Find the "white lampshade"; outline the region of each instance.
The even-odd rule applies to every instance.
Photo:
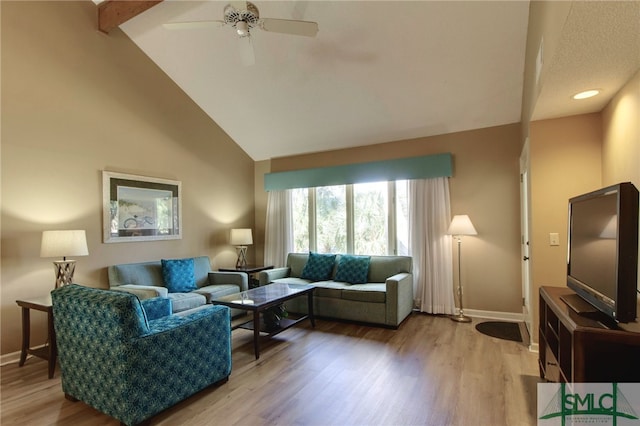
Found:
[[[447,232],[447,234],[456,236],[465,235],[477,235],[477,232],[472,223],[468,215],[455,215],[452,220]]]
[[[253,242],[252,237],[252,230],[244,228],[245,229],[231,229],[230,240],[231,245],[237,246],[241,246],[252,245]]]
[[[65,258],[68,256],[84,256],[89,254],[86,239],[86,235],[85,230],[56,230],[52,231],[44,231],[42,235],[41,250],[40,257],[61,257]]]

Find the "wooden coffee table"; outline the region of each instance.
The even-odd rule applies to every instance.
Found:
[[[254,334],[254,344],[255,358],[258,359],[260,354],[259,343],[260,333],[262,332],[271,337],[307,319],[310,320],[312,327],[315,327],[313,311],[313,293],[316,286],[301,284],[272,283],[268,285],[257,287],[253,289],[214,299],[211,303],[253,312],[253,319],[237,326],[233,329],[240,328],[253,330]],[[295,319],[283,318],[280,322],[280,327],[272,331],[261,329],[261,313],[265,310],[272,307],[277,306],[290,299],[307,294],[308,306],[308,314]]]

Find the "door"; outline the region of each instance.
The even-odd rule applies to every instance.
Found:
[[[530,263],[530,247],[529,243],[530,227],[530,220],[529,207],[530,203],[529,168],[529,139],[527,138],[523,147],[520,159],[520,188],[521,210],[521,258],[522,288],[523,310],[524,321],[530,336],[532,336],[532,319],[531,306],[530,283],[531,278]]]

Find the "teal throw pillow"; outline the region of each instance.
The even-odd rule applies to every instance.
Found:
[[[189,259],[161,260],[163,279],[169,293],[188,292],[196,289],[194,269],[194,258],[187,258]]]
[[[370,261],[370,256],[341,255],[338,261],[337,269],[335,279],[335,281],[346,282],[353,284],[360,284],[368,282],[367,280]]]
[[[308,260],[303,269],[301,276],[301,278],[314,281],[330,280],[333,269],[336,255],[332,254],[321,254],[310,252]]]

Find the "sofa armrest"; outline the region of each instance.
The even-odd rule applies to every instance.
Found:
[[[164,287],[158,286],[137,285],[133,284],[127,284],[111,287],[109,290],[122,291],[134,294],[141,300],[159,297],[164,298],[168,298],[168,289]]]
[[[172,301],[168,298],[157,297],[143,300],[140,301],[145,312],[148,320],[153,320],[167,316],[172,315]]]
[[[208,273],[208,279],[209,285],[233,284],[240,287],[240,291],[244,291],[248,290],[248,278],[247,274],[239,272],[222,272],[214,271]]]
[[[386,279],[386,323],[395,327],[399,326],[403,319],[410,314],[413,308],[413,275],[410,273],[400,273]]]
[[[282,267],[280,268],[276,268],[259,272],[258,277],[259,285],[266,285],[272,282],[276,279],[285,278],[289,277],[290,273],[290,267]]]

